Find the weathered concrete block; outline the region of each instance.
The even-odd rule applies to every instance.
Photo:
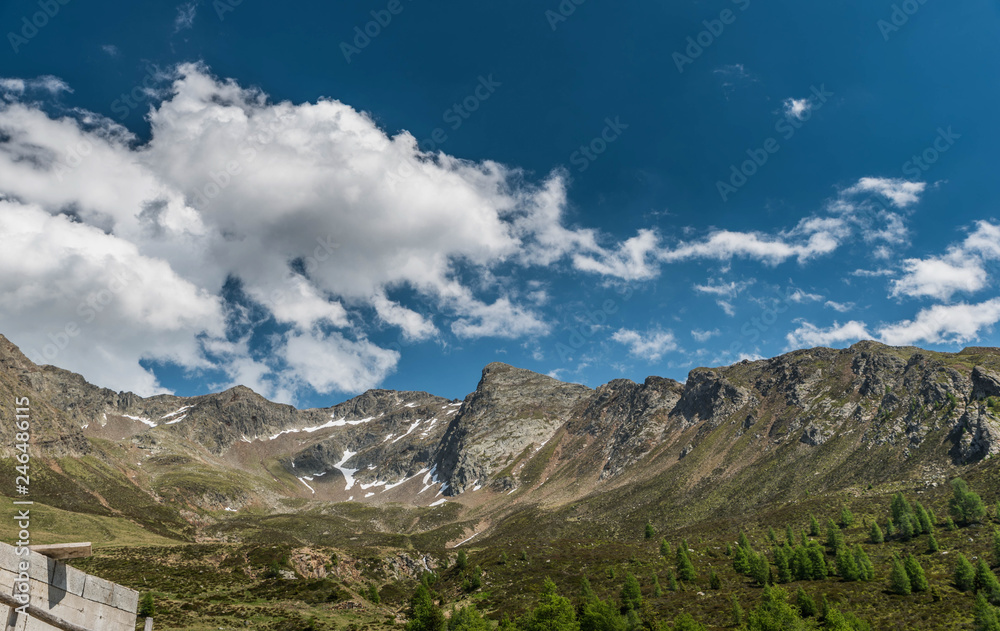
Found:
[[[137,612],[139,599],[139,592],[114,583],[111,606],[133,615]]]
[[[113,591],[113,584],[108,581],[91,575],[87,575],[83,595],[85,599],[98,603],[110,605]]]

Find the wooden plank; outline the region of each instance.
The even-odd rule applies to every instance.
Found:
[[[27,616],[33,617],[54,627],[63,631],[96,631],[68,622],[57,617],[52,614],[33,605],[29,605],[26,609]],[[22,605],[12,596],[0,592],[0,603],[4,604],[11,608],[11,613],[15,621],[17,618],[17,613],[13,610]]]
[[[92,555],[92,545],[89,541],[79,543],[58,544],[46,545],[34,545],[28,546],[31,550],[51,558],[61,560],[88,557]]]

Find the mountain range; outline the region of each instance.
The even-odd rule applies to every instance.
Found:
[[[969,348],[951,354],[863,341],[843,350],[820,348],[796,351],[775,358],[693,370],[684,383],[652,376],[640,384],[623,378],[592,389],[497,362],[484,367],[477,389],[459,402],[424,392],[371,390],[333,407],[303,410],[269,401],[243,386],[192,398],[163,395],[146,398],[95,386],[76,373],[33,363],[0,335],[0,403],[12,410],[14,397],[31,397],[36,500],[70,511],[124,517],[169,537],[196,538],[239,514],[269,515],[346,501],[399,510],[450,507],[428,523],[464,523],[476,535],[527,506],[557,517],[558,529],[571,533],[577,514],[613,527],[619,516],[685,507],[673,520],[678,524],[789,502],[814,493],[853,492],[895,484],[930,488],[969,468],[994,467],[1000,448],[1000,348]],[[0,458],[14,456],[12,427],[0,427]]]

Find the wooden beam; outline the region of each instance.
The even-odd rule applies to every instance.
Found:
[[[54,559],[61,560],[88,557],[92,555],[92,545],[89,541],[79,543],[58,544],[46,545],[32,545],[28,548],[33,551]]]
[[[63,631],[96,631],[68,622],[57,617],[52,614],[33,605],[28,605],[26,612],[28,616],[35,618],[52,626]],[[15,620],[18,614],[14,610],[22,605],[12,596],[0,591],[0,603],[10,607]]]

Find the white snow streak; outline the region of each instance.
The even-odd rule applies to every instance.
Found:
[[[120,414],[120,416],[133,420],[141,422],[151,427],[156,427],[157,423],[154,422],[147,418],[133,416],[125,414]]]
[[[161,417],[161,421],[163,419],[169,418],[193,408],[195,406],[191,405],[192,406],[185,406],[181,408],[174,412],[168,414]]]
[[[346,481],[345,491],[351,489],[355,482],[353,475],[360,469],[351,469],[344,467],[347,461],[358,453],[345,450],[344,454],[340,462],[334,465],[334,467],[341,471]]]

